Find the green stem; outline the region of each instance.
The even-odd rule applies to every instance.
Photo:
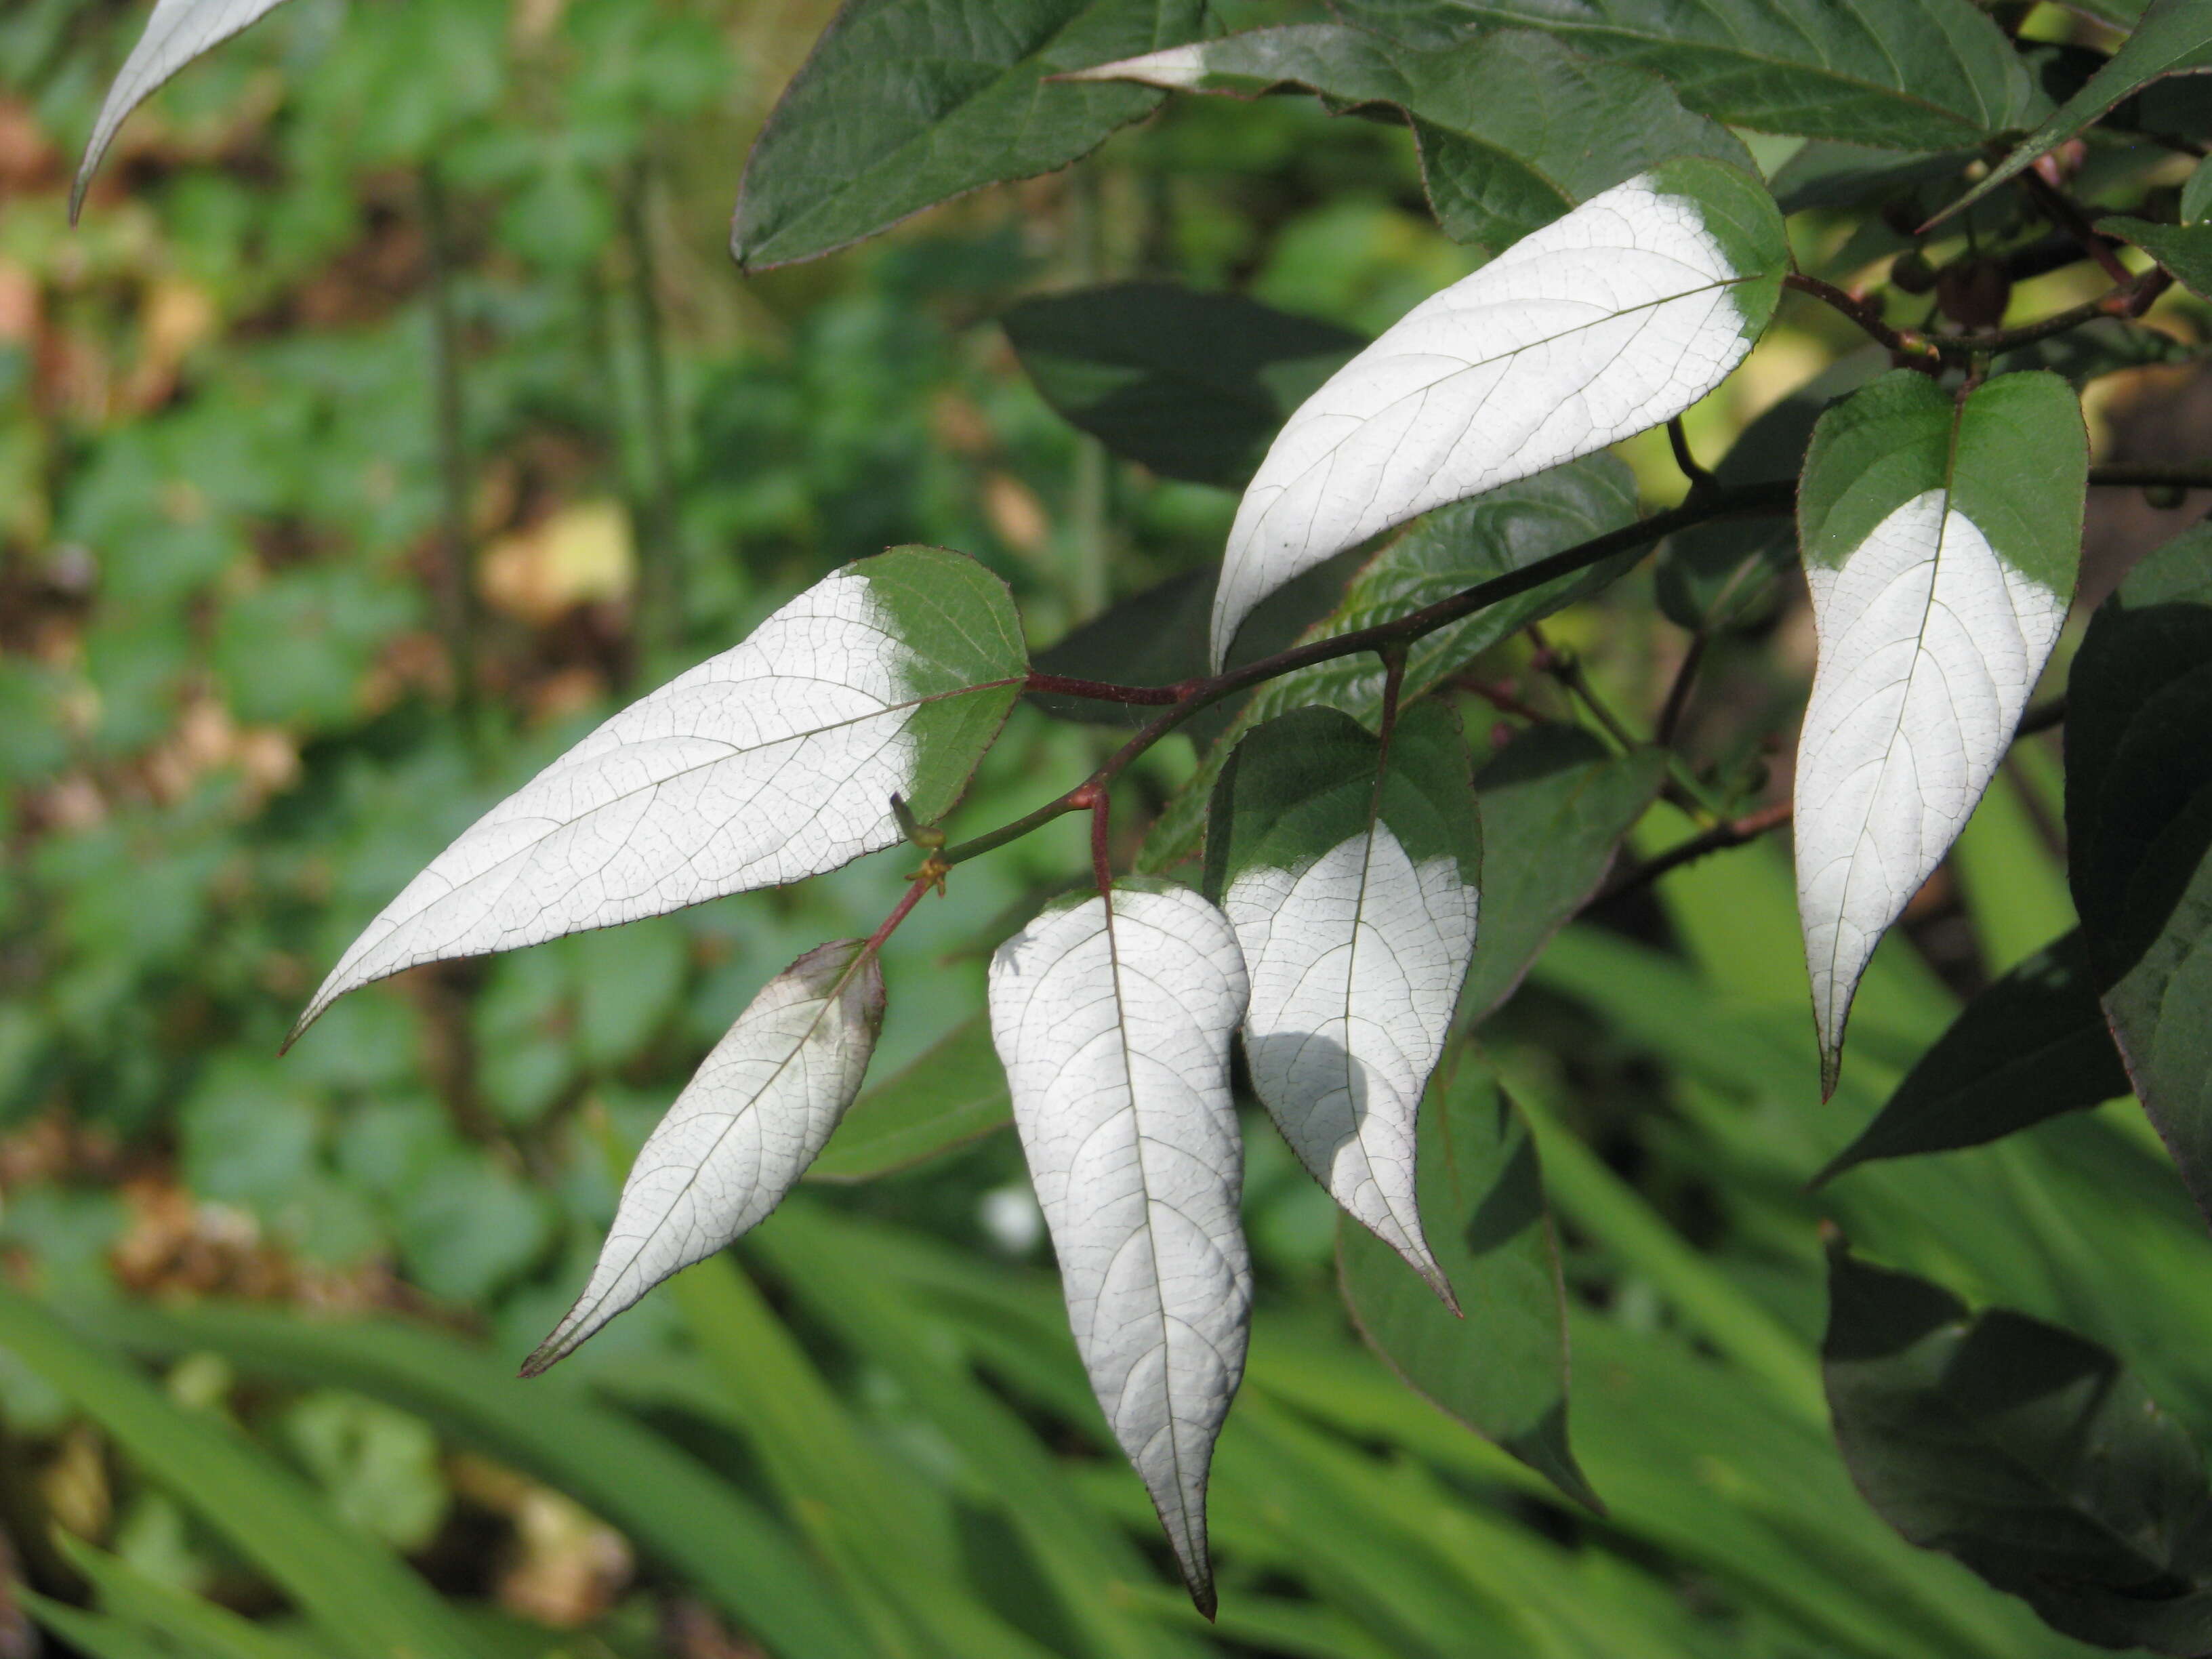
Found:
[[[642,378],[643,429],[648,477],[645,552],[639,576],[639,658],[672,658],[681,653],[685,610],[684,574],[664,319],[659,302],[659,273],[647,210],[652,177],[649,163],[641,159],[634,168],[623,199],[623,224],[632,264],[630,291]]]

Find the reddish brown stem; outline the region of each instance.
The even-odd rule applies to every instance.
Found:
[[[1164,687],[1140,687],[1034,672],[1029,673],[1024,688],[1028,692],[1055,695],[1129,705],[1167,707],[1183,700],[1200,682],[1185,682]]]

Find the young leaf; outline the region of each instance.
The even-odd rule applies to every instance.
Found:
[[[1248,489],[1230,534],[1211,629],[1212,659],[1218,666],[1244,619],[1265,596],[1302,571],[1415,514],[1530,476],[1663,422],[1711,392],[1746,354],[1770,317],[1789,257],[1780,217],[1762,185],[1726,164],[1693,157],[1669,163],[1601,193],[1416,307],[1333,377],[1291,417]]]
[[[1996,771],[2063,622],[2077,566],[2087,464],[2085,428],[2072,389],[2050,374],[2011,374],[1985,384],[1961,403],[1926,377],[1898,370],[1823,415],[1807,457],[1799,499],[1800,532],[1818,638],[1818,664],[1798,748],[1794,818],[1800,913],[1823,1060],[1823,1094],[1833,1089],[1850,1000],[1876,943],[1944,856]]]
[[[957,1026],[905,1068],[865,1091],[845,1114],[821,1153],[806,1170],[805,1180],[829,1182],[861,1182],[906,1169],[954,1150],[1009,1124],[1012,1109],[1003,1072],[995,1059],[987,1016],[976,1015]]]
[[[1638,510],[1634,476],[1614,457],[1597,454],[1429,514],[1372,556],[1345,588],[1341,603],[1299,636],[1303,641],[1329,637],[1397,617],[1482,582],[1511,574],[1563,550],[1632,524]],[[1372,726],[1379,718],[1384,672],[1372,653],[1316,665],[1266,683],[1244,703],[1229,732],[1209,750],[1196,776],[1182,787],[1148,836],[1142,855],[1146,868],[1164,869],[1194,851],[1202,837],[1213,781],[1239,734],[1264,720],[1310,704],[1337,708]],[[1439,684],[1473,659],[1527,625],[1607,585],[1634,560],[1632,552],[1540,584],[1416,641],[1408,651],[1401,696],[1409,701]]]
[[[94,173],[122,123],[136,107],[188,64],[271,12],[283,0],[157,0],[146,27],[112,85],[94,123],[72,186],[70,203],[70,220],[74,222]]]
[[[2068,1111],[2091,1108],[2130,1092],[2130,1087],[2100,1006],[2082,936],[2075,930],[2020,963],[1972,1000],[1942,1037],[1922,1056],[1869,1126],[1814,1178],[1817,1186],[1866,1161],[1942,1152],[1984,1144]]]
[[[924,823],[949,811],[1018,694],[1028,667],[1018,621],[1005,585],[971,560],[943,550],[908,546],[845,567],[774,613],[743,644],[704,662],[618,714],[465,831],[376,918],[332,970],[295,1027],[295,1037],[343,993],[419,963],[508,949],[661,913],[724,895],[798,881],[902,840],[890,799],[896,792]]]
[[[2094,76],[1978,184],[1938,216],[1939,220],[1955,213],[2022,172],[2038,158],[2084,131],[2132,94],[2165,76],[2212,71],[2212,15],[2200,0],[2153,0],[2128,39]]]
[[[1518,734],[1486,764],[1474,780],[1485,837],[1483,922],[1462,1000],[1462,1017],[1469,1026],[1484,1021],[1508,1000],[1555,933],[1598,889],[1613,863],[1620,840],[1649,805],[1665,776],[1665,756],[1655,748],[1616,756],[1589,732],[1571,726],[1536,726]]]
[[[2110,1352],[2061,1328],[2001,1309],[1973,1315],[1951,1293],[1924,1280],[1863,1264],[1838,1247],[1830,1257],[1831,1316],[1822,1353],[1826,1390],[1839,1443],[1853,1479],[1873,1507],[1910,1541],[1950,1554],[1996,1588],[2023,1598],[2055,1628],[2098,1644],[2197,1656],[2212,1644],[2212,1505],[2199,1450]]]
[[[2007,38],[1989,19],[1958,0],[1853,0],[1850,4],[1774,3],[1774,0],[1702,0],[1692,5],[1632,0],[1339,0],[1347,20],[1427,44],[1468,32],[1522,26],[1546,30],[1580,51],[1656,74],[1671,82],[1686,106],[1719,120],[1761,131],[1885,147],[1933,149],[1971,143],[2037,118],[2036,95]]]
[[[1551,1480],[1570,1497],[1602,1512],[1569,1446],[1567,1421],[1568,1349],[1564,1290],[1535,1142],[1505,1090],[1475,1055],[1460,1054],[1421,1115],[1419,1197],[1438,1263],[1461,1293],[1463,1319],[1439,1304],[1374,1237],[1352,1228],[1340,1227],[1338,1260],[1343,1295],[1361,1334],[1410,1386]]]
[[[2212,224],[2161,225],[2127,216],[2112,216],[2099,220],[2098,229],[2136,245],[2185,287],[2200,297],[2212,297]]]
[[[1229,1083],[1229,1036],[1244,1013],[1249,985],[1234,932],[1225,917],[1194,893],[1162,883],[1131,882],[1103,896],[1054,906],[1000,948],[992,963],[989,996],[994,1038],[1006,1067],[1017,1126],[1060,1264],[1071,1325],[1107,1422],[1146,1485],[1197,1607],[1210,1617],[1215,1604],[1204,1497],[1213,1444],[1243,1372],[1251,1298],[1251,1267],[1238,1217],[1243,1155]]]
[[[745,163],[732,233],[732,252],[743,269],[764,270],[826,254],[884,229],[922,209],[995,182],[1026,178],[1067,165],[1158,105],[1159,94],[1134,88],[1071,85],[1048,78],[1072,70],[1172,45],[1198,33],[1205,10],[1200,0],[847,0],[776,105]]]
[[[641,1150],[623,1188],[609,1236],[582,1295],[521,1369],[534,1376],[566,1356],[663,1279],[721,1249],[769,1215],[819,1153],[860,1088],[879,1030],[885,1000],[876,954],[857,939],[835,942],[806,952],[763,988],[709,1054]]]
[[[2204,738],[2212,729],[2212,528],[2200,525],[2148,556],[2093,617],[2070,673],[2066,803],[2070,879],[2102,1004],[2136,1092],[2166,1142],[2200,1207],[2212,1215],[2212,747]]]
[[[1240,295],[1196,292],[1164,283],[1130,283],[1025,299],[1004,313],[1000,321],[1030,380],[1057,413],[1115,453],[1170,477],[1237,488],[1249,479],[1271,436],[1297,404],[1364,343],[1360,336],[1328,323],[1282,312]]]
[[[1243,1037],[1254,1090],[1302,1162],[1347,1212],[1403,1256],[1448,1304],[1453,1292],[1423,1235],[1415,1191],[1416,1114],[1443,1046],[1475,940],[1482,846],[1465,744],[1455,716],[1435,703],[1406,708],[1385,744],[1350,716],[1332,708],[1305,708],[1254,729],[1237,746],[1216,785],[1207,847],[1206,886],[1234,925],[1251,982]]]
[[[1307,88],[1335,108],[1386,106],[1398,110],[1413,128],[1430,202],[1442,229],[1455,240],[1495,251],[1541,228],[1580,203],[1649,167],[1684,156],[1702,155],[1750,170],[1754,164],[1742,142],[1719,125],[1686,112],[1664,82],[1627,67],[1589,60],[1541,33],[1516,30],[1464,37],[1431,51],[1366,30],[1332,24],[1297,24],[1188,45],[1084,71],[1077,79],[1126,79],[1169,89],[1254,97],[1285,84]],[[1616,141],[1595,146],[1589,135],[1603,129]]]

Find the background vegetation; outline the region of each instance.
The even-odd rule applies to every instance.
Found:
[[[1077,1367],[1017,1147],[994,1133],[909,1167],[896,1106],[988,1126],[1004,1096],[975,1026],[988,951],[1084,861],[1073,821],[963,870],[890,943],[891,1013],[866,1103],[812,1183],[744,1246],[652,1296],[552,1377],[509,1380],[588,1269],[629,1152],[759,982],[811,944],[872,927],[911,856],[504,957],[424,969],[345,1000],[281,1063],[274,1051],[299,1004],[369,914],[487,805],[635,691],[729,642],[830,568],[898,542],[958,546],[1007,578],[1042,646],[1110,603],[1217,556],[1236,495],[1112,461],[1046,406],[994,319],[1025,295],[1131,276],[1236,291],[1368,335],[1477,262],[1431,223],[1408,133],[1294,100],[1174,101],[1079,170],[973,196],[836,258],[740,279],[722,246],[737,160],[830,10],[814,0],[299,0],[185,76],[129,125],[77,229],[66,223],[67,174],[142,9],[82,0],[13,0],[0,20],[0,1498],[23,1589],[0,1610],[0,1654],[52,1644],[97,1655],[459,1654],[1279,1656],[2029,1656],[2081,1651],[1954,1563],[1903,1544],[1854,1493],[1829,1434],[1818,1368],[1823,1216],[1883,1259],[2119,1347],[2199,1443],[2212,1433],[2212,1260],[2201,1224],[2131,1103],[2061,1118],[1981,1150],[1869,1166],[1806,1191],[1971,993],[2073,925],[2060,858],[2056,736],[2027,740],[1865,983],[1842,1091],[1821,1109],[1785,853],[1761,840],[1622,889],[1565,930],[1485,1038],[1537,1126],[1572,1297],[1577,1451],[1609,1511],[1595,1517],[1405,1387],[1362,1344],[1337,1297],[1335,1211],[1264,1124],[1252,1132],[1246,1216],[1261,1279],[1249,1382],[1222,1443],[1212,1504],[1224,1595],[1218,1628],[1190,1612]],[[1650,731],[1687,640],[1657,618],[1650,566],[1478,663],[1457,695],[1472,732],[1607,711]],[[1686,741],[1753,795],[1784,749],[1811,666],[1802,593],[1787,585],[1712,640]],[[2204,453],[2203,305],[2177,289],[2153,312],[2154,343],[2084,362],[2099,460],[2179,461]],[[1746,368],[1686,422],[1692,450],[1716,458],[1757,415],[1866,357],[1839,319],[1793,298]],[[964,812],[992,824],[1089,769],[1113,734],[1020,708]],[[1808,270],[1845,283],[1906,246],[1893,228],[1814,207],[1791,223]],[[2087,600],[2184,519],[2106,491],[2092,503]],[[2078,264],[2016,286],[2031,315],[2101,292],[2106,278]],[[1685,489],[1661,433],[1623,447],[1652,504]],[[1157,805],[1196,764],[1181,738],[1148,756],[1139,781]],[[1659,805],[1631,833],[1629,860],[1683,840],[1685,822]],[[2023,26],[2051,40],[2110,43],[2095,23],[2045,7]],[[1771,171],[1799,142],[1754,142]]]

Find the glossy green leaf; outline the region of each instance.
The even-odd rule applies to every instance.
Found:
[[[2139,246],[2181,283],[2200,297],[2212,296],[2212,224],[2161,225],[2127,216],[2100,218],[2098,228]]]
[[[1003,1072],[992,1045],[988,1018],[980,1014],[963,1023],[899,1073],[866,1090],[851,1107],[804,1178],[810,1181],[839,1182],[865,1181],[906,1169],[959,1147],[1012,1123],[1012,1108]]]
[[[1339,1231],[1339,1263],[1345,1297],[1364,1335],[1409,1385],[1542,1474],[1577,1500],[1601,1510],[1576,1462],[1567,1437],[1567,1338],[1563,1285],[1534,1140],[1505,1091],[1475,1055],[1462,1054],[1422,1112],[1418,1167],[1420,1207],[1437,1261],[1457,1291],[1462,1318],[1442,1304],[1391,1250],[1367,1232],[1346,1227]]]
[[[2212,527],[2198,526],[2147,556],[2093,617],[2069,678],[2066,811],[2071,884],[2106,1012],[2136,1091],[2201,1207],[2212,1213]]]
[[[1447,236],[1495,252],[1613,185],[1680,155],[1704,155],[1750,169],[1753,164],[1741,141],[1714,122],[1686,112],[1664,82],[1632,69],[1583,58],[1543,34],[1517,29],[1463,38],[1434,50],[1401,44],[1384,34],[1341,25],[1299,23],[1188,45],[1085,71],[1085,79],[1117,77],[1173,90],[1254,97],[1285,85],[1304,88],[1338,109],[1386,106],[1398,111],[1413,126],[1431,209]],[[1593,145],[1589,134],[1602,129],[1613,141]]]
[[[1350,582],[1338,607],[1301,635],[1307,640],[1326,638],[1384,621],[1529,566],[1561,550],[1634,522],[1638,503],[1632,475],[1614,457],[1599,454],[1429,514],[1375,555]],[[1141,858],[1146,868],[1163,869],[1198,850],[1214,778],[1240,733],[1267,719],[1311,703],[1339,708],[1371,726],[1379,717],[1383,672],[1372,654],[1361,654],[1294,672],[1263,684],[1239,711],[1237,720],[1169,805],[1147,837]],[[1632,553],[1557,578],[1500,601],[1413,642],[1408,653],[1402,696],[1409,700],[1435,688],[1473,659],[1527,625],[1607,585],[1634,560]]]
[[[1623,836],[1651,801],[1665,775],[1665,756],[1653,748],[1617,756],[1590,733],[1578,727],[1540,725],[1522,732],[1489,760],[1474,779],[1485,839],[1483,921],[1462,1001],[1462,1018],[1479,1024],[1505,1002],[1558,931],[1602,884]]]
[[[2130,96],[2166,76],[2212,71],[2212,11],[2199,0],[2152,0],[2126,41],[2096,74],[1985,177],[1938,217],[1947,217],[2021,173],[2041,155],[2081,132]]]
[[[2200,1452],[2111,1352],[2059,1328],[1999,1308],[1972,1315],[1954,1295],[1921,1279],[1865,1265],[1838,1247],[1830,1256],[1830,1320],[1823,1349],[1824,1373],[1838,1440],[1855,1480],[1871,1504],[1909,1540],[1948,1553],[1996,1587],[2024,1598],[2053,1626],[2099,1644],[2195,1656],[2212,1646],[2212,1501]]]
[[[1799,743],[1793,814],[1801,914],[1826,1091],[1834,1086],[1851,999],[1878,941],[1946,854],[1994,775],[2063,626],[2078,562],[2087,464],[2087,438],[2075,392],[2055,374],[2021,374],[1996,378],[1962,399],[1911,371],[1897,371],[1869,385],[1821,416],[1807,455],[1797,503],[1800,534],[1818,639],[1816,673]]]
[[[2038,118],[2034,94],[2008,40],[1969,0],[1861,0],[1842,6],[1823,0],[1349,0],[1346,18],[1419,42],[1448,39],[1468,29],[1525,27],[1544,29],[1583,52],[1647,70],[1668,79],[1688,107],[1733,125],[1866,145],[1931,149],[1972,143]]]
[[[87,1313],[87,1322],[99,1334],[133,1352],[170,1358],[203,1350],[222,1353],[247,1375],[352,1389],[417,1414],[457,1440],[546,1481],[622,1530],[646,1556],[661,1562],[775,1649],[797,1659],[866,1659],[873,1652],[782,1522],[695,1458],[623,1415],[594,1404],[580,1389],[556,1376],[524,1382],[485,1352],[447,1335],[387,1320],[317,1322],[250,1307],[213,1304],[160,1310],[126,1306]]]
[[[1935,1152],[1984,1144],[2069,1110],[2085,1109],[2130,1092],[2130,1085],[2105,1021],[2081,936],[2075,931],[2019,964],[1972,1000],[1948,1031],[1915,1065],[1878,1115],[1815,1179],[1823,1182],[1865,1161]]]
[[[1164,283],[1135,282],[1024,299],[999,319],[1033,384],[1059,414],[1115,453],[1166,477],[1237,488],[1249,479],[1276,430],[1306,397],[1365,343],[1360,336],[1330,324],[1288,313],[1237,295],[1203,293]]]
[[[1241,740],[1216,784],[1208,830],[1206,887],[1234,925],[1251,983],[1242,1039],[1254,1090],[1300,1159],[1346,1212],[1400,1253],[1447,1303],[1453,1292],[1422,1237],[1414,1179],[1416,1113],[1443,1048],[1475,941],[1482,840],[1459,720],[1448,708],[1431,702],[1401,711],[1386,742],[1336,708],[1305,708],[1258,726]]]
[[[408,1569],[333,1518],[311,1488],[216,1419],[189,1413],[139,1375],[70,1331],[44,1308],[19,1291],[0,1289],[0,1346],[99,1424],[138,1468],[190,1506],[358,1659],[467,1659],[471,1645],[436,1595]]]
[[[731,248],[741,268],[760,270],[828,253],[888,228],[920,210],[994,182],[1026,178],[1067,165],[1158,103],[1158,94],[1125,86],[1084,86],[1049,78],[1071,70],[1179,43],[1197,34],[1204,12],[1200,0],[847,0],[780,100],[746,161],[734,219]]]

